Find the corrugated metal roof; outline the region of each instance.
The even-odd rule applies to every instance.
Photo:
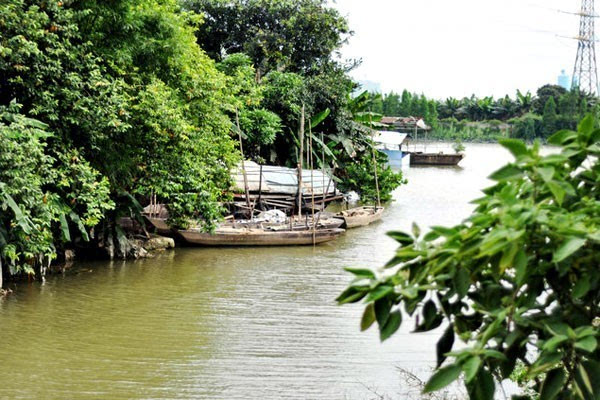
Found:
[[[404,133],[389,131],[378,131],[374,136],[373,140],[377,144],[388,145],[392,145],[399,146],[403,144],[408,135],[408,134]]]
[[[244,163],[250,192],[259,192],[259,186],[263,193],[268,194],[284,194],[293,195],[297,194],[298,180],[298,173],[296,169],[276,166],[270,166],[264,165],[262,169],[262,176],[260,176],[260,165],[251,161],[245,161]],[[329,188],[326,194],[336,194],[336,189],[335,182],[326,174],[319,170],[302,170],[303,190],[303,194],[311,194],[311,187],[316,195],[321,195]],[[240,162],[236,169],[232,173],[232,177],[234,181],[234,191],[244,193],[244,179]]]

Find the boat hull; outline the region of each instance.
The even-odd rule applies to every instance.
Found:
[[[159,235],[168,236],[173,234],[171,227],[166,223],[167,219],[165,218],[160,218],[145,216],[145,218],[150,225],[154,228],[155,232],[159,234]]]
[[[340,217],[344,219],[345,223],[345,229],[351,229],[366,226],[381,219],[384,211],[383,207],[360,207],[348,210],[347,210],[340,213]]]
[[[415,152],[410,152],[410,166],[421,165],[434,165],[451,166],[457,166],[464,157],[464,154],[423,153]]]
[[[207,233],[197,229],[177,231],[183,240],[190,245],[201,246],[293,246],[319,244],[337,239],[344,231],[343,229],[327,229],[295,231],[274,231],[255,229],[226,229],[218,230],[213,233]]]

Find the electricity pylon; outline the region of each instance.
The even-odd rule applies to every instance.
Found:
[[[580,90],[596,95],[598,94],[598,82],[596,58],[595,45],[595,18],[597,17],[594,13],[594,0],[581,0],[581,6],[580,17],[580,23],[579,36],[576,38],[579,42],[572,80],[572,87],[580,87]]]

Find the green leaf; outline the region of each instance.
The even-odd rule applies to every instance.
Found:
[[[397,310],[389,314],[389,317],[383,327],[380,326],[380,339],[382,342],[386,340],[398,330],[401,325],[402,320],[402,316],[401,311]]]
[[[537,171],[544,181],[544,182],[548,182],[551,181],[555,173],[555,168],[551,167],[542,167],[537,169]]]
[[[519,178],[523,175],[523,171],[515,165],[508,164],[495,172],[489,176],[489,179],[497,181],[504,181],[511,180]]]
[[[589,292],[590,288],[590,278],[586,276],[582,276],[577,282],[574,287],[572,292],[572,296],[576,299],[579,299],[583,297]]]
[[[594,352],[597,347],[597,339],[593,336],[588,336],[581,339],[579,340],[575,343],[574,347],[585,351],[590,353]]]
[[[553,400],[562,390],[566,380],[566,376],[565,372],[563,368],[558,368],[548,372],[548,373],[542,385],[540,396],[540,400]]]
[[[401,244],[405,246],[411,245],[414,243],[414,239],[409,235],[403,232],[396,231],[392,231],[387,233],[387,235]]]
[[[363,313],[363,315],[361,321],[361,331],[365,331],[370,328],[375,321],[376,317],[374,309],[374,305],[375,304],[372,303],[368,304]]]
[[[570,237],[558,248],[554,254],[553,261],[557,263],[564,260],[576,252],[582,247],[586,244],[586,239],[577,237]]]
[[[516,274],[516,279],[518,286],[522,286],[525,282],[527,274],[527,265],[528,263],[527,256],[523,248],[521,248],[515,257],[515,261],[514,265]]]
[[[595,124],[594,116],[591,114],[587,114],[580,122],[578,125],[578,132],[585,134],[588,138],[594,129],[594,122]]]
[[[465,268],[459,267],[457,270],[455,275],[453,279],[453,283],[455,288],[455,290],[460,297],[461,298],[465,297],[467,294],[471,283],[469,271]]]
[[[495,389],[495,384],[492,375],[488,371],[481,368],[475,379],[472,380],[467,386],[469,394],[469,398],[472,400],[489,400],[494,399]]]
[[[590,382],[591,386],[591,392],[596,400],[597,399],[600,398],[600,379],[596,379],[600,376],[600,363],[596,361],[587,360],[582,362],[581,367],[586,372],[587,376],[595,378]]]
[[[437,363],[436,368],[439,368],[445,360],[447,358],[446,353],[449,353],[452,349],[455,339],[454,327],[451,323],[437,343],[436,347]]]
[[[347,289],[339,296],[338,296],[336,300],[340,306],[341,305],[351,303],[355,303],[359,301],[367,295],[367,291],[360,291],[353,287]]]
[[[331,111],[328,107],[326,109],[320,112],[311,118],[310,126],[312,130],[313,129],[319,125],[321,123],[330,115]]]
[[[419,291],[417,287],[412,286],[410,287],[403,288],[399,290],[400,294],[409,299],[415,299],[418,295]]]
[[[413,221],[412,228],[412,232],[415,238],[419,238],[421,231],[418,225],[414,222]]]
[[[513,262],[518,251],[520,247],[518,243],[513,243],[503,251],[503,254],[499,263],[499,270],[502,275],[506,269],[513,266]]]
[[[462,366],[463,370],[465,373],[465,379],[467,383],[471,382],[472,380],[477,374],[482,364],[482,359],[478,356],[470,356],[467,360]]]
[[[577,137],[577,133],[573,131],[567,130],[561,130],[550,136],[547,140],[549,144],[560,145],[561,145],[566,142],[566,141],[571,140]]]
[[[68,223],[65,215],[62,211],[59,215],[59,221],[60,223],[63,240],[67,242],[71,241],[71,238]]]
[[[558,346],[568,340],[568,337],[563,335],[558,335],[554,336],[544,343],[543,348],[545,350],[551,351],[552,352],[556,351]]]
[[[580,339],[583,338],[587,336],[595,336],[597,333],[596,329],[592,326],[583,326],[576,329],[575,330],[576,338]]]
[[[521,140],[513,139],[502,139],[498,143],[507,149],[517,158],[524,155],[528,155],[528,151],[526,146]]]
[[[380,285],[378,286],[372,290],[370,292],[366,299],[367,302],[374,301],[378,300],[384,297],[393,292],[394,288],[392,286],[386,285]]]
[[[349,268],[344,268],[344,270],[353,274],[358,277],[362,277],[367,278],[374,279],[376,278],[375,274],[371,270],[365,269],[360,269],[348,267]]]
[[[388,320],[392,305],[388,299],[384,298],[379,300],[374,303],[374,309],[376,317],[377,322],[380,327],[384,326],[387,321]]]
[[[582,394],[584,399],[588,399],[597,398],[594,395],[594,384],[595,380],[596,376],[590,376],[587,369],[585,368],[583,364],[579,364],[575,371],[575,381],[577,386]]]
[[[440,390],[457,380],[461,373],[461,367],[456,365],[451,365],[440,369],[429,379],[424,388],[424,393],[428,393]]]
[[[83,223],[79,216],[73,211],[72,210],[69,214],[70,219],[77,225],[78,229],[82,236],[82,237],[85,241],[89,241],[89,236],[84,224]]]
[[[558,182],[554,181],[548,181],[550,182],[546,182],[546,184],[549,189],[552,193],[554,197],[559,205],[563,205],[562,204],[566,195],[566,191],[565,190]]]
[[[566,163],[568,160],[568,158],[561,154],[552,154],[544,157],[540,159],[539,164],[542,165],[549,165],[547,164],[556,165],[560,165]]]

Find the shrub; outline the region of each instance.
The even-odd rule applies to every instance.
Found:
[[[464,222],[451,228],[435,227],[423,236],[415,224],[413,233],[391,232],[390,236],[399,242],[400,248],[386,267],[397,269],[383,273],[350,268],[356,279],[338,299],[341,304],[365,300],[367,305],[360,325],[364,331],[377,321],[382,341],[388,338],[401,326],[404,313],[417,317],[416,332],[430,331],[446,324],[446,328],[437,345],[438,368],[425,387],[428,392],[442,389],[463,374],[470,397],[477,399],[493,399],[496,381],[510,377],[519,361],[525,365],[527,378],[534,382],[534,390],[544,399],[591,399],[600,397],[600,350],[598,346],[600,303],[600,184],[600,129],[594,129],[595,120],[589,115],[580,124],[577,131],[560,131],[548,139],[550,143],[562,146],[560,154],[541,156],[539,142],[528,148],[520,141],[508,138],[500,143],[514,155],[516,160],[490,175],[497,183],[484,191],[485,196],[475,201],[477,208]],[[465,344],[454,347],[455,338],[461,339]]]

